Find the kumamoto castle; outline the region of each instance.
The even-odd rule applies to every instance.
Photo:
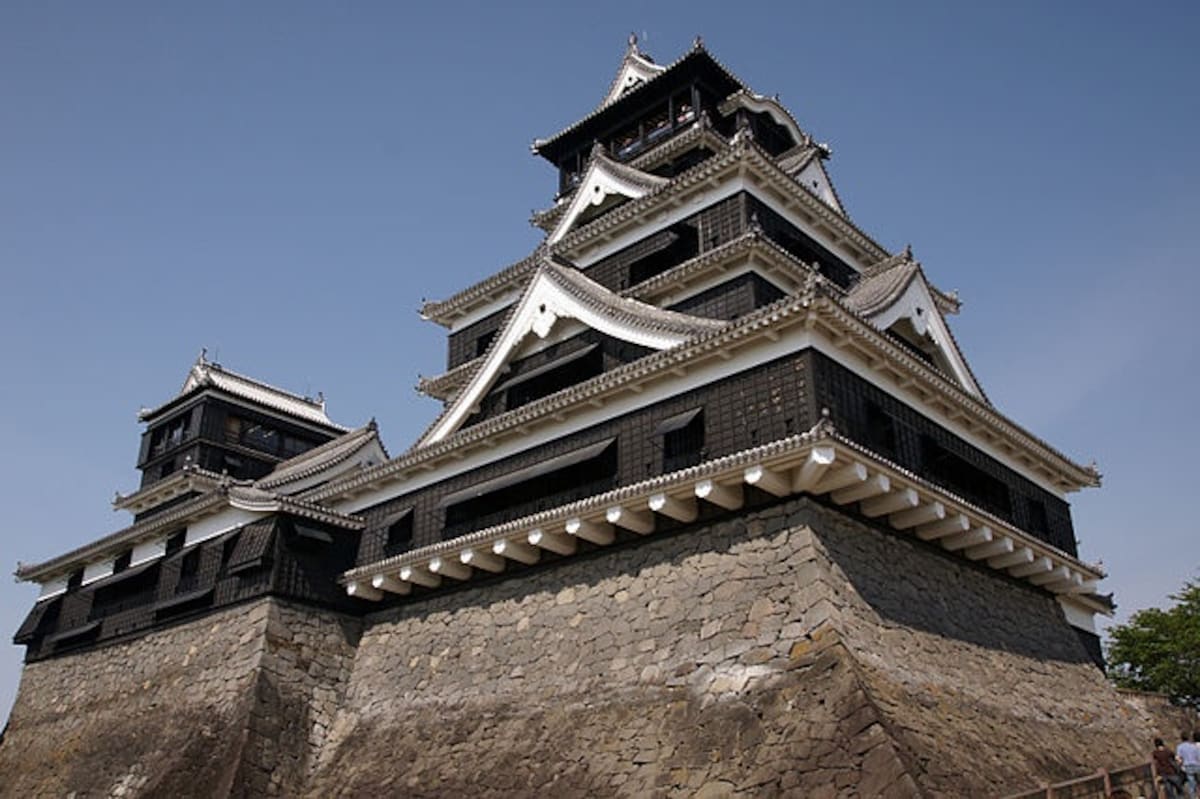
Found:
[[[41,588],[14,641],[27,649],[21,687],[0,747],[0,796],[704,796],[997,796],[1142,759],[1154,727],[1152,712],[1107,683],[1094,620],[1114,607],[1098,588],[1103,570],[1079,559],[1067,495],[1099,484],[1099,477],[994,408],[947,324],[960,305],[907,250],[888,251],[844,207],[829,174],[830,153],[777,100],[748,88],[699,43],[670,65],[656,64],[633,40],[596,109],[532,148],[558,171],[553,203],[531,219],[546,235],[531,255],[421,310],[447,333],[446,370],[418,384],[442,408],[412,447],[390,453],[373,422],[351,429],[329,418],[324,401],[296,395],[199,357],[176,395],[141,415],[140,487],[115,499],[129,524],[65,554],[41,553],[32,537],[16,576]]]

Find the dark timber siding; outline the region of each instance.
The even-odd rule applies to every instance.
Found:
[[[277,463],[334,438],[336,433],[318,430],[299,424],[284,414],[275,414],[222,400],[208,393],[202,393],[194,402],[149,427],[143,435],[138,467],[142,472],[141,486],[147,486],[190,464],[218,473],[224,472],[235,478],[258,478],[268,473]],[[228,423],[230,417],[240,421],[241,428],[258,425],[273,432],[274,449],[232,436]],[[169,445],[155,451],[151,443],[162,430],[171,429],[177,422],[184,422],[181,434]],[[284,439],[288,440],[290,448],[284,446]]]
[[[616,368],[650,354],[652,350],[611,337],[589,328],[578,335],[550,346],[527,357],[511,362],[508,369],[497,378],[496,384],[480,403],[480,410],[468,419],[466,426],[472,425],[531,401],[528,397],[517,399],[513,389],[506,388],[526,375],[549,366],[589,347],[595,347],[587,359],[596,374]],[[595,374],[581,374],[580,379],[586,379]],[[519,382],[514,388],[524,388]]]
[[[818,406],[829,410],[831,419],[839,431],[889,459],[940,485],[1071,555],[1077,555],[1077,550],[1068,503],[1051,494],[825,356],[812,353],[813,381]]]
[[[769,238],[806,263],[820,262],[821,272],[839,285],[849,286],[857,272],[805,233],[748,193],[742,192],[718,202],[662,230],[655,232],[585,268],[583,273],[612,292],[620,292],[685,261],[723,245],[745,233],[753,216]],[[478,357],[503,322],[510,305],[448,336],[448,369]]]
[[[476,322],[448,335],[448,370],[481,356],[492,335],[498,330],[511,306],[508,306]]]
[[[65,595],[38,603],[17,635],[18,643],[26,643],[28,661],[73,651],[269,593],[351,612],[359,607],[358,602],[347,597],[336,579],[350,566],[359,547],[359,534],[280,515],[259,520],[217,537],[181,549],[182,531],[176,537],[166,556],[81,587],[71,587]]]
[[[809,429],[826,407],[839,431],[884,456],[998,515],[1065,552],[1076,553],[1068,505],[822,355],[806,350],[592,427],[535,449],[454,477],[364,511],[369,527],[363,535],[358,561],[362,565],[383,558],[388,521],[410,507],[413,513],[412,547],[418,547],[562,504],[577,497],[571,490],[549,492],[528,504],[482,514],[479,524],[446,529],[442,497],[610,438],[616,438],[617,456],[616,479],[603,488],[632,484],[664,472],[663,435],[655,431],[664,421],[696,409],[703,409],[702,459],[715,458]],[[987,507],[988,496],[972,496],[969,491],[980,486],[993,491],[1000,487],[1008,507]],[[966,463],[966,478],[946,468]]]
[[[364,514],[368,522],[358,561],[365,564],[383,558],[388,523],[406,508],[414,508],[413,547],[420,547],[443,540],[445,511],[439,504],[446,495],[615,436],[617,451],[617,475],[613,486],[630,484],[664,472],[663,436],[654,431],[665,420],[694,409],[704,408],[703,458],[718,457],[808,429],[812,424],[808,377],[800,355],[793,355],[605,422],[553,442],[368,509]],[[544,496],[525,506],[511,508],[473,529],[560,505],[571,491]],[[454,536],[467,531],[455,529]]]
[[[669,309],[688,314],[707,318],[732,320],[784,297],[784,291],[756,273],[748,272],[673,305]]]

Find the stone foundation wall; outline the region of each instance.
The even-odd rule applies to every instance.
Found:
[[[228,795],[237,773],[244,730],[263,647],[263,634],[269,614],[269,602],[260,601],[99,649],[26,664],[0,755],[0,794],[7,796],[89,796],[194,795],[199,785],[212,796]]]
[[[829,564],[823,589],[831,604],[834,621],[854,659],[864,685],[898,744],[909,754],[918,783],[933,795],[962,795],[965,789],[986,796],[1092,773],[1099,767],[1120,767],[1142,761],[1149,755],[1149,732],[1144,716],[1128,706],[1103,676],[1065,620],[1056,601],[1047,594],[910,538],[876,532],[843,516],[821,511],[800,514],[813,526],[819,562]]]
[[[0,795],[153,796],[705,796],[885,797],[995,795],[1142,759],[1152,732],[1146,713],[1124,701],[1102,678],[1050,596],[911,539],[876,529],[804,498],[557,563],[513,578],[468,584],[371,615],[363,622],[277,600],[263,600],[86,653],[29,664],[0,754]]]
[[[405,796],[473,795],[497,796],[549,791],[556,795],[710,795],[883,796],[988,794],[1141,758],[1145,731],[1093,666],[1051,597],[912,540],[878,531],[803,499],[617,551],[608,550],[530,576],[435,596],[370,618],[345,701],[308,793],[313,797],[390,791]]]
[[[339,703],[359,631],[357,624],[337,616],[265,598],[96,650],[27,664],[0,751],[0,796],[255,796],[294,793],[300,789]]]

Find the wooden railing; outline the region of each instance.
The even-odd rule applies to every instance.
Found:
[[[1102,769],[1093,774],[1054,784],[1046,784],[1039,788],[1009,795],[1004,799],[1107,799],[1118,791],[1125,790],[1132,799],[1167,799],[1167,795],[1159,780],[1153,760],[1148,760],[1137,764],[1113,771]]]

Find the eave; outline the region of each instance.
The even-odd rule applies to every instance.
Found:
[[[416,386],[418,392],[439,400],[447,401],[453,398],[456,394],[466,383],[474,371],[482,361],[483,355],[476,357],[440,374],[429,377],[420,377]]]
[[[984,567],[1060,595],[1088,595],[1105,575],[1098,566],[1087,564],[840,436],[822,422],[815,430],[488,528],[349,570],[341,578],[349,595],[377,602],[389,594],[408,595],[416,585],[429,589],[470,580],[479,573],[502,573],[510,562],[528,565],[537,561],[545,550],[566,557],[579,552],[581,540],[602,548],[616,542],[618,531],[639,536],[653,534],[659,517],[687,523],[696,519],[700,502],[735,511],[745,503],[745,487],[751,486],[780,498],[795,496],[823,497],[836,506],[856,507],[858,512],[895,531],[941,547]]]
[[[419,446],[427,446],[453,435],[472,413],[472,409],[487,392],[518,345],[530,335],[545,337],[560,319],[575,319],[603,333],[640,346],[660,350],[672,348],[724,326],[723,322],[666,310],[612,293],[570,266],[557,264],[547,259],[524,288],[521,296],[484,355],[482,363],[459,394],[430,425],[419,440]]]
[[[576,260],[632,229],[646,225],[661,209],[680,207],[722,185],[725,180],[739,176],[752,179],[765,195],[798,215],[817,232],[825,236],[861,269],[888,257],[889,253],[860,229],[778,167],[773,158],[748,137],[735,137],[728,150],[695,166],[678,176],[668,184],[637,200],[629,202],[567,235],[555,245],[554,250]]]
[[[699,280],[717,272],[723,272],[748,259],[765,274],[779,278],[779,282],[792,289],[800,288],[813,269],[780,247],[758,229],[752,229],[739,237],[686,261],[658,275],[620,292],[621,296],[633,298],[643,302],[662,305],[661,300],[669,293],[684,291]],[[466,383],[485,356],[479,356],[436,376],[419,379],[417,390],[436,399],[445,400],[453,397]]]
[[[630,167],[644,171],[649,171],[676,156],[690,150],[703,147],[715,152],[728,148],[728,141],[706,124],[707,117],[701,115],[697,121],[685,131],[655,145],[627,163]],[[560,195],[554,206],[532,213],[530,223],[548,233],[552,231],[569,204],[569,200],[575,189]]]
[[[296,490],[285,490],[290,486],[335,469],[370,448],[377,447],[383,460],[388,460],[387,452],[379,436],[376,422],[373,418],[364,426],[293,457],[276,465],[273,471],[253,482],[256,487],[291,494]]]
[[[596,122],[603,117],[619,119],[631,108],[643,102],[652,93],[661,89],[664,83],[679,75],[681,69],[692,63],[698,70],[707,70],[710,77],[726,85],[723,91],[732,93],[740,89],[747,89],[746,85],[712,55],[698,41],[690,51],[669,65],[660,73],[626,92],[613,102],[602,104],[584,117],[548,138],[535,140],[531,146],[531,153],[544,157],[552,163],[563,154],[559,150],[568,146],[564,142],[577,136],[586,141],[588,127],[605,127],[605,121]]]
[[[44,581],[64,573],[69,573],[80,565],[119,555],[124,549],[151,539],[168,529],[180,526],[212,514],[226,506],[224,495],[216,490],[189,501],[175,508],[117,531],[73,550],[38,564],[19,564],[14,576],[20,581]]]
[[[194,492],[206,492],[214,489],[222,479],[222,475],[189,464],[184,466],[180,471],[127,495],[117,494],[112,503],[114,510],[126,510],[135,514],[151,509],[179,496]]]
[[[202,350],[177,396],[155,408],[139,411],[138,418],[141,422],[152,423],[192,398],[210,390],[284,414],[297,423],[312,426],[327,431],[348,432],[349,429],[335,423],[326,415],[324,398],[313,399],[301,396],[245,375],[226,369],[218,364],[208,361]]]
[[[422,317],[447,327],[477,308],[513,294],[521,279],[535,268],[539,258],[558,253],[574,260],[582,253],[612,240],[620,234],[649,223],[661,211],[679,207],[721,185],[728,178],[740,175],[753,177],[766,195],[799,216],[843,250],[843,254],[863,269],[889,257],[889,253],[855,225],[783,171],[766,152],[744,136],[716,155],[677,176],[669,183],[571,232],[553,246],[541,247],[525,259],[443,301],[425,303],[421,310]]]
[[[17,580],[42,582],[72,571],[82,565],[118,556],[131,547],[150,540],[171,529],[187,525],[230,508],[260,513],[282,512],[351,530],[362,530],[366,524],[361,519],[306,501],[259,491],[243,483],[223,486],[163,513],[110,534],[88,544],[38,564],[20,564],[15,573]]]
[[[460,430],[436,443],[414,448],[394,460],[344,481],[336,482],[304,496],[318,502],[346,501],[385,485],[401,483],[413,476],[428,475],[475,452],[494,449],[508,439],[525,436],[547,425],[558,425],[578,411],[600,408],[626,393],[639,394],[660,381],[675,379],[707,362],[729,360],[741,349],[763,342],[778,341],[792,328],[820,328],[838,349],[845,351],[892,386],[896,393],[907,396],[950,422],[956,422],[1063,492],[1100,485],[1097,471],[1080,466],[1038,438],[1008,420],[938,370],[932,368],[840,304],[837,291],[814,274],[811,288],[797,295],[779,300],[718,330],[677,347],[661,351],[524,406]]]

